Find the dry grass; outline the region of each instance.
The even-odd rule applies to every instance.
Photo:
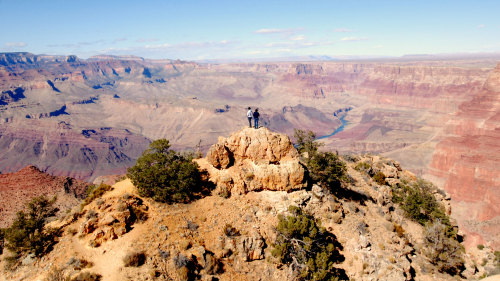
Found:
[[[127,267],[137,267],[141,266],[145,263],[146,259],[146,254],[143,252],[135,252],[133,253],[129,253],[123,258],[124,266]]]

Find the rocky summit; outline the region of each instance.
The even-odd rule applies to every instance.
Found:
[[[233,134],[228,138],[219,138],[218,142],[210,147],[206,158],[198,161],[199,165],[208,171],[211,180],[216,184],[219,193],[223,192],[241,194],[251,191],[267,190],[284,191],[298,190],[305,186],[304,168],[299,161],[299,156],[291,141],[287,135],[275,133],[266,128],[253,129],[245,128]]]
[[[60,231],[53,250],[41,258],[25,256],[14,270],[5,270],[5,259],[0,260],[0,280],[76,280],[297,280],[297,263],[280,263],[275,250],[282,240],[284,224],[277,225],[299,209],[318,225],[322,234],[332,243],[335,260],[331,265],[342,280],[474,280],[498,272],[498,261],[489,247],[475,247],[466,251],[458,244],[444,250],[439,246],[443,241],[433,239],[432,233],[440,224],[430,227],[408,216],[408,208],[399,199],[409,187],[426,187],[426,195],[442,214],[443,223],[451,211],[450,195],[430,184],[420,180],[412,173],[403,169],[398,162],[380,156],[368,155],[353,155],[340,159],[345,163],[346,179],[340,187],[333,189],[307,182],[307,169],[301,161],[305,156],[298,153],[287,136],[262,128],[258,129],[244,128],[213,144],[205,158],[195,160],[215,186],[211,193],[188,204],[163,204],[141,196],[129,179],[118,182],[108,191],[47,225]],[[452,232],[462,237],[456,223],[452,219],[448,224]],[[296,246],[308,241],[293,240]],[[426,213],[424,207],[417,215]]]

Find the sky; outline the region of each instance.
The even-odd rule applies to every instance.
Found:
[[[155,59],[203,60],[216,59],[245,59],[314,56],[344,57],[397,56],[420,54],[489,53],[500,53],[500,0],[494,0],[431,0],[414,0],[380,1],[360,0],[326,1],[304,0],[268,1],[166,0],[111,1],[43,0],[0,0],[0,52],[30,52],[36,54],[63,55],[76,55],[84,59],[94,55],[132,55]]]

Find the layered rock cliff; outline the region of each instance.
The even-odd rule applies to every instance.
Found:
[[[228,135],[246,124],[246,107],[259,108],[261,113],[261,125],[292,136],[294,128],[314,131],[325,143],[325,149],[342,153],[381,153],[397,160],[416,174],[429,176],[429,167],[440,185],[455,177],[463,187],[448,183],[448,190],[470,189],[474,184],[461,178],[459,174],[476,172],[470,165],[452,167],[460,153],[468,156],[468,152],[447,152],[448,147],[457,146],[456,151],[471,150],[473,157],[467,157],[481,167],[475,178],[486,181],[482,186],[494,206],[497,193],[488,187],[495,172],[483,167],[496,165],[497,149],[482,149],[483,145],[470,145],[466,148],[453,144],[450,135],[489,142],[496,137],[494,118],[479,111],[489,106],[476,102],[480,100],[495,102],[495,84],[492,71],[499,61],[493,59],[444,61],[407,61],[348,62],[203,64],[169,60],[155,61],[134,57],[101,56],[86,60],[71,56],[44,56],[25,53],[8,53],[0,55],[0,171],[11,172],[33,163],[51,174],[71,176],[91,181],[104,174],[121,174],[132,165],[151,139],[168,138],[176,150],[197,149],[206,152],[220,135]],[[465,116],[465,112],[474,112],[475,116]],[[491,214],[482,216],[492,220]]]
[[[468,244],[479,244],[488,241],[495,248],[500,247],[500,191],[500,63],[491,74],[481,90],[471,96],[471,100],[460,105],[460,109],[446,125],[443,139],[437,146],[431,164],[431,173],[444,180],[444,188],[452,195],[455,212],[455,216],[461,225],[469,234]]]

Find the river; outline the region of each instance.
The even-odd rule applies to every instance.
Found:
[[[349,122],[345,120],[346,115],[343,116],[338,119],[341,121],[341,126],[336,129],[333,133],[323,136],[318,137],[315,139],[322,139],[327,138],[333,136],[338,133],[344,130],[345,126],[345,125]]]

